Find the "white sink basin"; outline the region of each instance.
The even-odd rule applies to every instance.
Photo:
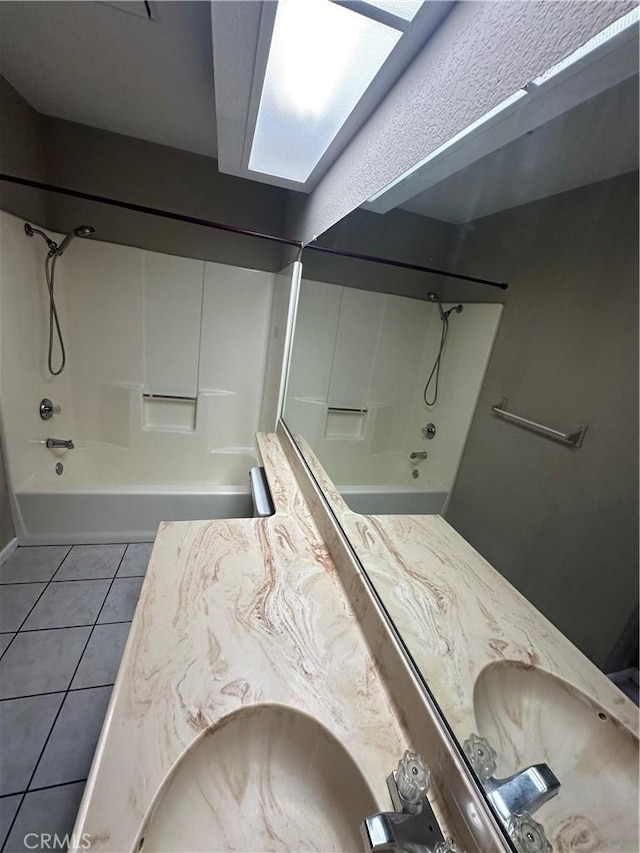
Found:
[[[542,823],[554,849],[558,851],[602,851],[640,851],[638,840],[638,738],[586,696],[562,680],[542,670],[513,662],[504,661],[491,664],[480,673],[474,688],[474,706],[478,733],[486,738],[498,754],[497,777],[505,777],[535,763],[546,762],[562,784],[558,795],[536,812],[535,819]]]
[[[285,706],[264,704],[243,709],[223,719],[216,727],[205,733],[177,764],[159,792],[133,851],[173,851],[177,853],[207,851],[362,851],[359,828],[365,817],[379,810],[369,786],[346,749],[315,719]]]

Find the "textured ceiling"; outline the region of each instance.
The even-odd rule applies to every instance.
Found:
[[[505,0],[501,2],[462,2],[457,5],[368,121],[316,186],[302,215],[297,236],[305,242],[313,239],[480,117],[636,6],[635,2],[558,2]]]
[[[151,4],[156,20],[151,21],[137,13],[142,3],[131,3],[131,14],[102,2],[0,2],[0,72],[34,108],[45,114],[212,157],[216,156],[216,133],[210,12],[209,2],[161,2]]]

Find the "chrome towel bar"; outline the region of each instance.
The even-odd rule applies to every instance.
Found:
[[[507,411],[506,408],[508,402],[507,398],[503,398],[500,403],[492,407],[492,412],[507,421],[528,429],[538,434],[556,441],[562,444],[576,448],[581,448],[588,426],[580,426],[575,432],[569,433],[565,433],[530,420],[511,412]]]

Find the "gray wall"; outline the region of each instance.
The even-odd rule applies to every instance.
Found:
[[[598,665],[604,666],[638,599],[638,174],[632,173],[476,221],[473,228],[462,231],[457,252],[479,274],[505,276],[511,282],[504,313],[446,518],[512,583]],[[587,424],[589,428],[583,447],[574,451],[495,418],[489,409],[506,396],[512,411],[564,430]]]
[[[38,181],[44,180],[45,172],[41,115],[29,105],[5,79],[0,75],[0,171],[13,175],[25,176]],[[29,190],[4,183],[0,183],[0,204],[2,208],[26,219],[32,219],[37,222],[47,222],[47,207],[45,194],[33,190]]]
[[[442,269],[449,269],[451,255],[456,245],[456,226],[398,209],[383,215],[357,209],[324,233],[317,241],[318,245]],[[305,248],[303,255],[303,274],[306,279],[324,281],[357,288],[415,298],[424,298],[429,290],[439,290],[446,280],[441,277],[374,263],[328,255]]]
[[[7,483],[1,444],[0,445],[0,550],[3,548],[14,538],[15,534],[10,507]]]
[[[221,174],[214,159],[39,114],[4,80],[0,77],[0,126],[2,130],[0,160],[2,171],[60,186],[280,236],[285,236],[287,202],[295,193],[275,187]],[[253,238],[240,237],[197,226],[56,195],[2,185],[2,207],[10,212],[30,217],[53,230],[65,232],[82,222],[93,224],[100,239],[173,254],[268,270],[280,270],[285,263],[280,245]],[[34,208],[34,198],[43,206]]]

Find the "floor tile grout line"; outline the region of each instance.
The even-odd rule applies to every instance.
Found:
[[[134,575],[109,576],[99,577],[75,578],[64,578],[59,580],[41,581],[22,581],[0,582],[0,589],[9,586],[24,586],[35,585],[45,583],[71,583],[93,581],[110,580],[115,579],[124,580],[131,578],[145,577],[145,574],[138,574]]]
[[[22,628],[53,580],[53,579],[68,556],[71,551],[73,546],[69,546],[67,552],[60,562],[57,568],[50,579],[46,582],[44,587],[34,603],[20,624],[14,636],[6,648],[0,656],[0,660],[2,659],[15,640],[15,638]]]
[[[114,686],[115,681],[81,687],[72,687],[68,690],[48,691],[32,694],[27,694],[16,696],[12,696],[0,699],[0,703],[23,699],[36,698],[42,696],[57,695],[63,693],[69,692],[73,693],[88,690]]]
[[[94,580],[125,580],[129,578],[145,577],[145,574],[138,575],[120,575],[122,576],[115,575],[111,577],[82,578],[72,578],[55,581],[56,583],[73,582],[82,582]]]
[[[76,675],[85,652],[95,629],[100,614],[115,580],[115,575],[112,580],[95,622],[90,631],[75,668],[71,676],[67,687],[64,692],[64,696],[52,723],[28,782],[24,793],[12,820],[1,848],[0,853],[4,851],[8,840],[22,808],[24,801],[32,783],[52,734],[68,696],[72,682]],[[127,549],[125,550],[118,565],[119,569]],[[53,577],[59,570],[59,566]]]
[[[22,549],[33,548],[51,548],[58,547],[62,548],[67,547],[89,547],[120,546],[124,545],[125,549],[130,545],[153,545],[154,541],[148,540],[138,542],[109,542],[105,543],[87,542],[78,542],[70,544],[35,544],[19,545],[18,547]]]
[[[82,782],[86,783],[88,777],[83,778],[51,785],[42,786],[23,791],[17,791],[12,793],[0,795],[0,800],[4,798],[12,797],[29,794],[61,787],[65,787],[70,785],[82,783]]]
[[[20,631],[14,633],[27,634],[46,631],[55,631],[66,630],[74,628],[81,628],[92,627],[97,623],[93,622],[76,625],[70,625],[50,627],[21,629]],[[100,623],[101,625],[114,624],[122,624],[129,623],[133,620],[129,619],[127,620],[112,620],[114,621]],[[6,632],[6,634],[12,633],[14,632]]]

